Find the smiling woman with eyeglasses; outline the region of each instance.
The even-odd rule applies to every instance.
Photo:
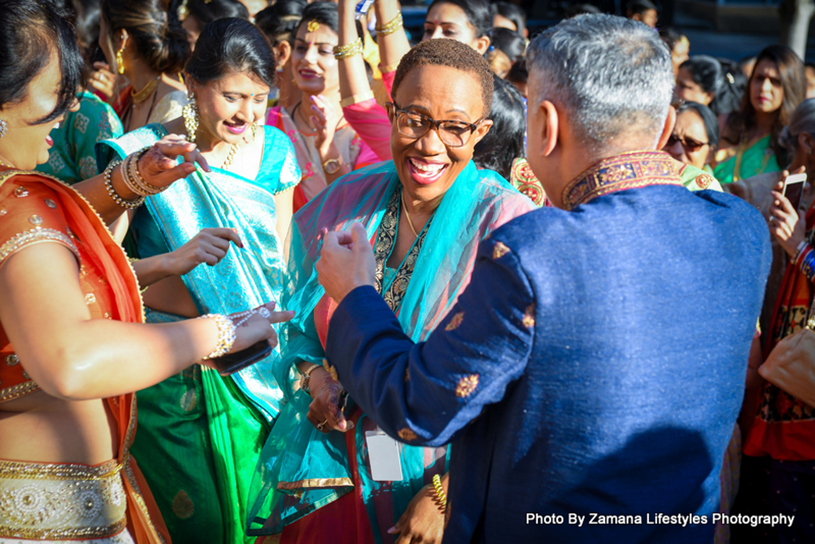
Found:
[[[686,102],[677,109],[676,122],[672,134],[663,150],[669,153],[674,159],[697,168],[710,172],[708,164],[712,159],[719,141],[719,130],[717,118],[707,106],[696,102]]]
[[[447,448],[400,447],[397,465],[403,477],[381,476],[371,468],[369,435],[377,425],[348,399],[348,409],[341,413],[342,386],[322,364],[331,315],[336,305],[317,282],[314,264],[319,257],[324,230],[345,230],[358,221],[365,225],[378,264],[377,289],[399,319],[405,332],[417,341],[423,339],[444,318],[469,280],[478,244],[498,226],[534,208],[532,202],[492,171],[478,170],[472,160],[474,146],[487,134],[493,122],[488,119],[493,93],[493,76],[485,59],[470,47],[454,40],[429,40],[412,49],[401,61],[394,79],[392,101],[387,107],[390,124],[390,147],[393,160],[354,171],[330,185],[294,215],[289,273],[294,275],[293,296],[283,304],[297,315],[289,331],[279,383],[292,384],[286,392],[288,402],[272,428],[251,491],[257,498],[250,512],[250,535],[283,533],[280,542],[374,543],[400,541],[440,541],[444,523],[440,500],[446,486]],[[436,475],[442,494],[430,483]]]

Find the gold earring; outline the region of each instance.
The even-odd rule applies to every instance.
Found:
[[[120,75],[124,74],[124,67],[123,52],[125,48],[125,41],[123,40],[122,44],[116,54],[117,70]]]
[[[8,129],[8,125],[6,121],[1,119],[0,120],[0,138],[4,137],[6,134]]]
[[[194,95],[191,95],[188,104],[182,108],[182,115],[184,119],[184,123],[187,134],[187,139],[191,142],[195,142],[197,129],[199,125],[199,114]]]

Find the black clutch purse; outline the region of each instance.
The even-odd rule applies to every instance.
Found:
[[[210,359],[210,360],[221,376],[228,376],[249,366],[260,361],[271,353],[272,347],[265,339],[241,351]]]

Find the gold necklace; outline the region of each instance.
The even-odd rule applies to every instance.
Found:
[[[233,144],[231,147],[226,159],[222,165],[220,169],[225,169],[229,167],[234,159],[236,153],[238,148],[238,144]]]
[[[414,235],[417,239],[419,235],[415,229],[411,218],[408,211],[406,203],[404,197],[403,191],[400,195],[402,204],[404,208],[407,221],[408,221],[410,228]]]
[[[156,89],[161,76],[160,74],[157,78],[149,82],[144,88],[137,92],[135,92],[131,88],[131,97],[134,104],[139,104],[143,102],[153,94]]]

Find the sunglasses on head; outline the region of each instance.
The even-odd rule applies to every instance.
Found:
[[[681,139],[677,135],[673,134],[669,137],[667,142],[667,146],[670,147],[674,146],[678,141],[687,152],[694,152],[698,150],[702,147],[709,144],[711,142],[700,142],[690,138]]]

